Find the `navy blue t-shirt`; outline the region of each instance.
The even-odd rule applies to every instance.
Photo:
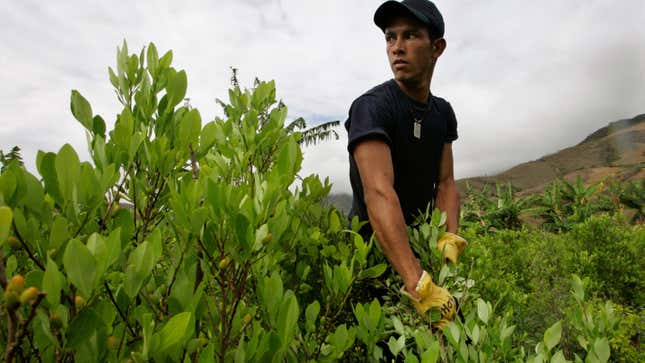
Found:
[[[349,217],[358,216],[361,221],[368,221],[367,209],[365,204],[362,184],[357,166],[353,156],[353,149],[361,141],[368,139],[381,139],[389,145],[392,157],[394,176],[394,188],[398,196],[406,223],[410,224],[419,213],[425,211],[428,205],[433,208],[439,171],[439,164],[444,144],[457,140],[457,121],[453,110],[449,103],[442,98],[431,96],[426,104],[414,100],[405,94],[393,79],[367,91],[352,103],[345,126],[348,132],[348,146],[350,166],[350,180],[353,191],[353,202]],[[414,119],[422,119],[420,140],[414,136]],[[361,231],[364,236],[371,234],[372,230],[369,224]]]

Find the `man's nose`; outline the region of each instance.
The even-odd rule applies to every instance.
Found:
[[[392,49],[393,54],[398,55],[398,54],[402,54],[404,51],[404,43],[402,38],[400,37],[398,37],[394,42]]]

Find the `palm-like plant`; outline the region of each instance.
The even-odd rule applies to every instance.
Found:
[[[522,197],[518,196],[512,186],[512,183],[508,182],[505,186],[496,183],[496,194],[492,197],[485,186],[480,193],[474,193],[471,186],[467,184],[467,197],[464,204],[464,210],[462,213],[462,220],[485,230],[494,229],[516,229],[521,227],[522,223],[520,216],[526,213],[534,197]]]
[[[299,144],[306,146],[327,140],[333,137],[337,140],[339,137],[338,133],[333,129],[341,124],[339,120],[330,121],[308,128],[305,121],[301,116],[285,127],[288,133],[297,132],[295,131],[301,130],[301,136],[299,140]]]
[[[11,163],[16,163],[21,166],[23,165],[23,162],[21,154],[21,150],[18,146],[14,146],[7,154],[4,154],[2,150],[0,150],[0,163],[1,165],[0,172],[4,171]]]
[[[592,184],[588,186],[584,184],[581,177],[577,176],[575,183],[570,183],[563,179],[562,181],[563,185],[562,194],[563,192],[563,199],[566,201],[571,218],[570,219],[574,222],[582,222],[596,212],[596,205],[592,202],[600,187],[600,184]]]
[[[517,196],[515,191],[512,186],[511,182],[507,182],[506,187],[496,183],[496,203],[488,210],[490,211],[488,216],[491,222],[491,226],[500,229],[517,229],[521,227],[522,223],[520,217],[527,209],[533,201],[533,196],[523,197]]]
[[[627,184],[623,190],[619,197],[621,202],[622,203],[629,208],[635,209],[636,213],[631,221],[636,223],[645,221],[645,181],[641,180],[639,181],[633,181]]]
[[[570,224],[567,219],[566,206],[563,200],[562,183],[558,180],[554,180],[551,185],[546,187],[544,193],[535,199],[536,205],[533,212],[544,220],[543,227],[549,230],[558,231],[568,230],[570,228]]]

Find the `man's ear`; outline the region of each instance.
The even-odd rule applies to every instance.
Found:
[[[432,54],[435,59],[440,57],[444,51],[447,45],[446,40],[443,38],[439,38],[433,41],[432,50]]]

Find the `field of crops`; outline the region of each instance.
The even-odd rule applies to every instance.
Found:
[[[172,67],[172,51],[160,56],[152,43],[138,54],[129,54],[125,43],[118,50],[116,67],[108,72],[122,108],[111,130],[79,92],[71,92],[71,112],[86,131],[92,162],[82,162],[73,148],[66,144],[56,152],[38,152],[36,176],[23,168],[18,152],[3,154],[0,178],[0,283],[3,289],[0,314],[0,347],[5,362],[312,362],[316,361],[495,362],[644,362],[645,354],[639,345],[645,324],[644,301],[645,183],[587,185],[558,180],[541,195],[517,196],[510,184],[493,191],[470,191],[462,197],[461,234],[471,243],[457,265],[444,266],[437,246],[444,218],[438,211],[423,214],[409,231],[413,248],[435,281],[450,290],[460,302],[461,317],[440,331],[430,331],[431,316],[421,318],[399,293],[400,281],[390,270],[374,240],[364,240],[356,233],[361,225],[325,202],[332,186],[315,176],[298,175],[302,158],[300,144],[326,138],[329,128],[308,128],[302,119],[286,124],[287,107],[277,99],[274,83],[258,81],[249,89],[239,86],[234,74],[228,102],[220,101],[225,117],[204,122],[199,111],[183,103],[187,87],[187,73]],[[289,189],[299,177],[300,187]]]

